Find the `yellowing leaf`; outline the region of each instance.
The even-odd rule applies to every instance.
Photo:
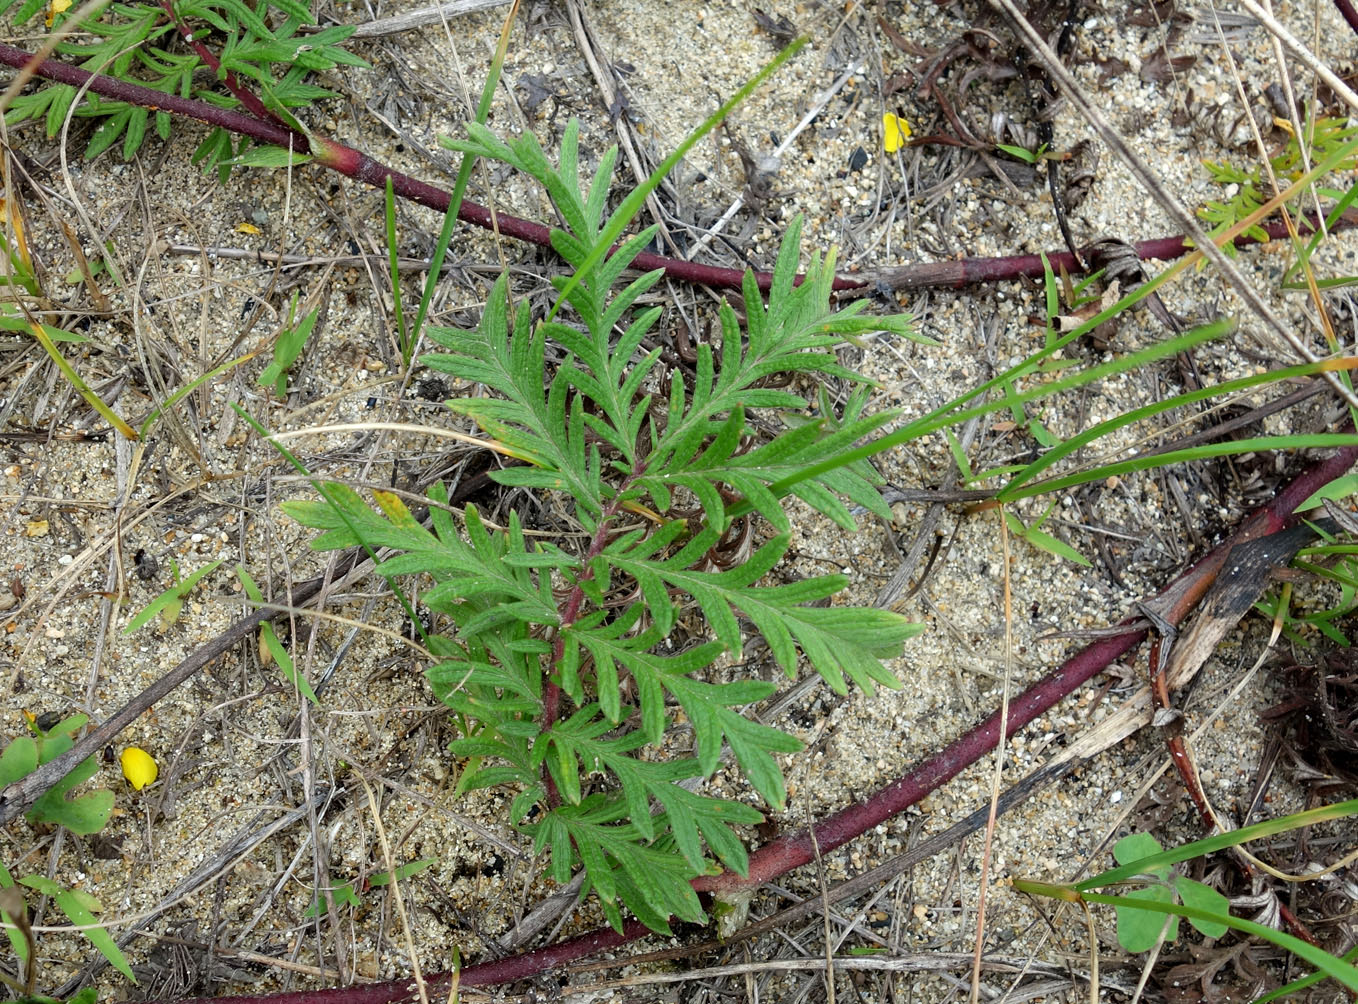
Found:
[[[137,747],[126,747],[121,754],[121,765],[124,776],[135,790],[140,790],[155,781],[158,774],[158,766],[152,755]]]
[[[395,493],[383,490],[374,490],[374,497],[383,512],[395,526],[407,529],[415,527],[419,525],[402,500]]]
[[[883,115],[883,140],[885,152],[892,153],[898,151],[912,134],[912,130],[907,120],[889,112]]]
[[[233,229],[237,232],[255,235],[260,234],[260,229],[256,226],[247,222],[242,222],[237,224]]]

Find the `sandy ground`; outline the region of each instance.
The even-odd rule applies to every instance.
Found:
[[[202,132],[188,125],[133,160],[57,161],[55,145],[27,126],[10,139],[39,164],[58,217],[110,246],[144,304],[109,284],[110,311],[81,325],[92,341],[75,363],[133,421],[205,370],[250,350],[267,356],[294,294],[324,315],[282,401],[261,391],[258,358],[193,392],[152,433],[142,453],[108,432],[27,342],[9,344],[3,366],[4,568],[15,584],[0,645],[7,719],[21,732],[21,710],[105,716],[243,613],[237,563],[286,603],[286,585],[325,568],[277,503],[311,492],[229,407],[234,402],[268,428],[291,431],[364,420],[450,424],[425,373],[402,379],[383,267],[381,194],[309,167],[292,175],[240,171],[223,187],[188,163]],[[139,986],[104,969],[94,980],[111,997],[264,991],[403,977],[412,945],[425,972],[502,954],[517,919],[553,890],[503,819],[506,795],[453,798],[452,732],[401,637],[404,615],[372,580],[330,596],[325,621],[299,616],[291,633],[293,657],[323,687],[320,707],[307,707],[249,644],[229,654],[142,718],[123,738],[158,758],[159,782],[136,793],[105,763],[96,782],[117,791],[115,816],[99,838],[75,838],[19,823],[8,830],[3,860],[13,874],[47,874],[99,897],[117,935],[150,915],[127,949]],[[1007,65],[1013,37],[989,12],[969,5],[893,3],[764,7],[814,41],[683,164],[660,201],[677,247],[687,250],[738,196],[747,201],[698,260],[767,266],[792,215],[805,214],[808,249],[839,248],[844,269],[1061,249],[1047,185],[1025,165],[942,144],[884,153],[882,112],[901,112],[919,136],[955,131],[910,73],[964,35],[996,57],[959,56],[946,91],[978,137],[1036,148],[1036,111],[1020,86],[978,72]],[[1092,559],[1084,568],[1010,538],[1012,616],[1006,645],[1004,545],[997,513],[946,509],[934,530],[945,544],[924,585],[900,606],[929,627],[896,664],[903,690],[842,698],[810,686],[774,720],[810,745],[785,766],[792,796],[783,829],[862,798],[964,730],[1079,644],[1069,636],[1114,622],[1233,523],[1300,457],[1128,477],[1018,507],[1029,523],[1055,504],[1045,528]],[[585,20],[619,97],[609,111],[564,6],[528,3],[516,26],[491,126],[504,134],[532,128],[550,150],[569,116],[580,118],[586,168],[625,129],[653,164],[777,50],[750,4],[623,1],[585,9]],[[1003,818],[994,836],[986,948],[1034,964],[1033,974],[987,974],[986,994],[1056,999],[1088,965],[1088,935],[1079,917],[1050,913],[1050,925],[1008,887],[1010,877],[1068,878],[1109,865],[1106,844],[1132,827],[1153,829],[1165,844],[1200,835],[1188,802],[1171,782],[1141,797],[1165,756],[1148,729]],[[1110,6],[1079,6],[1071,62],[1077,78],[1175,194],[1191,207],[1219,194],[1197,162],[1204,157],[1252,164],[1232,75],[1207,10]],[[311,112],[310,123],[433,183],[451,186],[453,161],[435,139],[455,132],[483,78],[502,10],[360,42],[375,70],[324,77],[343,96]],[[1042,344],[1040,288],[1025,280],[961,293],[894,295],[937,346],[870,339],[845,357],[882,384],[877,401],[912,418],[985,379]],[[882,947],[887,957],[948,959],[973,947],[983,842],[975,836],[810,925],[702,957],[700,965],[824,958],[827,931],[837,952]],[[1278,696],[1266,673],[1232,693],[1264,638],[1258,625],[1228,639],[1186,702],[1190,728],[1217,714],[1195,744],[1208,796],[1228,811],[1248,795],[1264,736],[1256,715]],[[755,898],[752,919],[883,862],[985,804],[995,767],[987,760],[907,813]],[[1077,152],[1065,170],[1087,190],[1068,215],[1077,242],[1178,232],[1067,104],[1053,111],[1054,149]],[[899,567],[928,508],[900,502],[897,523],[846,534],[799,510],[792,572],[850,571],[855,602],[874,603]],[[408,484],[443,459],[446,445],[430,435],[311,432],[292,441],[316,474],[360,485]],[[1242,333],[1195,358],[1208,383],[1291,359],[1213,272],[1192,272],[1164,295],[1167,309],[1192,324],[1231,313]],[[462,230],[436,301],[436,323],[469,327],[503,260],[518,268],[524,291],[542,291],[548,260],[537,251]],[[1116,708],[1132,680],[1111,676],[1033,724],[1005,750],[1005,778],[1015,780]],[[1175,391],[1182,377],[1173,362],[1124,375],[1052,403],[1040,419],[1058,437]],[[619,1000],[825,1000],[823,969],[612,991]],[[837,999],[946,1001],[966,992],[970,963],[951,960],[940,973],[841,972]],[[401,888],[410,937],[386,888],[316,921],[304,916],[318,883],[360,881],[394,862],[436,862]],[[1285,253],[1271,248],[1243,253],[1239,265],[1282,318],[1319,346],[1305,299],[1276,293]],[[940,437],[880,458],[881,472],[899,488],[935,487],[951,474],[948,445]],[[58,297],[79,317],[91,308],[51,217],[32,206],[34,240]],[[1224,22],[1253,106],[1279,74],[1264,32],[1237,18]],[[983,421],[965,440],[976,469],[1031,456],[1036,443],[1003,414]],[[542,194],[493,165],[474,180],[471,197],[533,220],[553,218]],[[172,623],[121,633],[131,616],[184,573],[221,559]],[[40,987],[53,991],[97,957],[86,940],[43,932]],[[1145,310],[1122,319],[1109,342],[1070,353],[1090,363],[1164,339],[1167,330]],[[401,206],[397,225],[402,255],[426,257],[440,222],[430,210]],[[1267,422],[1268,432],[1320,430],[1334,410],[1319,399]],[[1109,1000],[1137,981],[1100,916]],[[712,313],[713,295],[672,287],[673,311],[697,322]],[[1318,37],[1351,52],[1348,29],[1322,4]],[[334,13],[348,24],[414,9],[398,3]],[[558,936],[600,923],[589,902],[562,917]],[[1350,346],[1354,314],[1340,290],[1330,302]],[[1300,792],[1279,781],[1269,812],[1300,806]],[[1356,245],[1337,240],[1324,266],[1342,271]],[[1295,33],[1313,38],[1312,11],[1285,11]],[[276,271],[254,254],[294,254],[298,266]],[[820,110],[780,157],[773,153],[811,109]],[[744,793],[739,776],[718,776],[714,790]],[[36,923],[61,923],[48,903]]]

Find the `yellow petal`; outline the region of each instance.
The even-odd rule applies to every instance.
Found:
[[[241,222],[234,227],[235,231],[252,235],[257,235],[261,233],[260,229],[256,226],[247,222]]]
[[[139,790],[155,781],[158,774],[158,766],[152,755],[137,747],[126,747],[121,754],[121,766],[124,775],[134,789]]]
[[[883,114],[883,139],[885,152],[893,153],[900,149],[911,135],[912,131],[908,121],[890,112]]]

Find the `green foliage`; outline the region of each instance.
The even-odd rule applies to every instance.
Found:
[[[371,875],[366,882],[366,887],[379,887],[388,885],[395,881],[402,881],[425,870],[435,864],[436,860],[431,858],[418,860],[401,865],[391,871],[384,871]],[[357,907],[361,905],[360,895],[353,883],[341,883],[330,890],[335,907]],[[320,896],[304,913],[304,918],[309,919],[319,916],[325,908],[324,900]]]
[[[1030,150],[1022,146],[1006,144],[996,144],[997,149],[1021,161],[1031,165],[1035,165],[1044,160],[1050,159],[1056,156],[1050,152],[1047,144],[1043,143],[1035,150]]]
[[[1118,915],[1118,941],[1129,951],[1149,950],[1158,940],[1163,927],[1168,941],[1177,933],[1177,918],[1184,917],[1208,937],[1221,937],[1229,928],[1283,948],[1315,968],[1316,972],[1283,988],[1288,991],[1305,987],[1327,976],[1352,991],[1358,991],[1358,970],[1352,963],[1353,952],[1341,959],[1300,938],[1230,914],[1227,899],[1208,887],[1172,874],[1175,864],[1281,833],[1290,833],[1326,821],[1351,819],[1358,814],[1358,798],[1266,821],[1165,850],[1148,834],[1135,834],[1118,842],[1114,852],[1120,865],[1071,886],[1017,878],[1012,885],[1018,891],[1071,903],[1110,905]],[[1130,881],[1150,879],[1152,885],[1120,897],[1094,891]],[[1282,994],[1273,992],[1260,1000],[1275,1000]],[[1150,919],[1133,920],[1133,914]],[[1151,888],[1165,889],[1151,894]]]
[[[1143,874],[1151,882],[1144,887],[1126,893],[1125,898],[1170,904],[1179,901],[1191,907],[1221,913],[1229,912],[1229,904],[1225,896],[1204,884],[1173,873],[1170,864],[1149,865]],[[1118,943],[1128,952],[1137,953],[1148,951],[1162,941],[1171,943],[1178,938],[1179,917],[1171,915],[1165,916],[1128,906],[1115,907]],[[1142,832],[1128,835],[1117,842],[1113,849],[1114,858],[1122,865],[1132,865],[1161,852],[1164,848],[1152,834]],[[1190,923],[1207,937],[1220,938],[1228,928],[1220,922],[1191,918]]]
[[[298,691],[304,697],[314,705],[319,706],[320,702],[306,677],[296,667],[289,652],[278,636],[270,621],[266,620],[260,624],[261,637],[265,648],[284,676]],[[237,565],[237,573],[249,600],[256,604],[264,602],[262,592],[243,566]]]
[[[297,316],[299,293],[294,292],[289,311],[288,321],[278,336],[274,348],[273,359],[258,378],[259,385],[273,390],[278,399],[286,397],[287,389],[287,372],[299,357],[317,322],[320,308],[316,308],[299,320]]]
[[[74,26],[75,31],[56,46],[57,54],[90,71],[105,73],[169,94],[200,99],[222,108],[236,108],[238,99],[214,84],[229,71],[263,93],[265,106],[282,116],[286,109],[305,106],[332,93],[305,81],[312,71],[368,64],[339,46],[355,30],[351,27],[332,27],[315,34],[298,34],[302,25],[316,23],[311,9],[299,0],[274,0],[251,5],[239,0],[178,0],[175,6],[178,19],[219,55],[221,70],[215,77],[184,40],[158,3],[113,3]],[[73,112],[76,117],[102,119],[84,153],[89,160],[120,142],[122,157],[130,161],[152,130],[163,140],[170,137],[172,117],[167,113],[87,94]],[[45,83],[14,100],[5,118],[10,125],[30,119],[43,120],[49,137],[57,135],[75,99],[76,89],[68,85]],[[193,157],[226,179],[230,158],[244,150],[233,148],[230,134],[214,128]],[[26,25],[49,6],[44,0],[27,0],[13,13],[12,25]],[[78,4],[69,12],[56,15],[53,26],[63,26]],[[17,0],[0,0],[0,15],[12,9]]]
[[[124,628],[124,635],[131,635],[159,613],[164,627],[168,628],[177,621],[185,600],[201,579],[212,572],[223,563],[223,559],[219,559],[199,568],[182,578],[178,563],[171,557],[170,562],[173,578],[172,585],[150,601]]]
[[[75,798],[66,798],[69,792],[97,772],[97,761],[92,757],[82,762],[34,803],[25,817],[32,823],[46,822],[64,826],[76,834],[87,835],[103,829],[112,811],[114,796],[109,790],[94,791]],[[30,736],[20,736],[11,741],[0,755],[0,789],[18,780],[74,747],[74,734],[87,723],[88,715],[77,714],[60,721],[49,729],[41,729],[33,719],[29,721]]]
[[[1228,196],[1223,200],[1211,201],[1197,214],[1212,226],[1211,235],[1216,236],[1251,214],[1272,197],[1266,175],[1258,165],[1244,170],[1229,163],[1204,160],[1203,164],[1214,181],[1228,188]],[[1358,127],[1341,118],[1322,117],[1306,124],[1308,160],[1313,164],[1341,151],[1358,136]],[[1301,178],[1309,167],[1297,137],[1289,131],[1288,139],[1281,151],[1270,159],[1274,177],[1283,188]],[[1358,169],[1358,153],[1349,152],[1333,169],[1343,171]],[[1320,186],[1318,191],[1322,198],[1340,200],[1345,193]],[[1259,240],[1267,240],[1267,235],[1261,226],[1255,225],[1244,232]],[[1236,247],[1228,242],[1222,250],[1233,255]]]
[[[403,367],[409,368],[414,345],[418,337],[418,331],[412,332],[406,321],[399,272],[399,255],[396,236],[396,206],[393,179],[388,175],[385,184],[384,212],[390,286],[392,292],[394,321],[401,351]],[[426,283],[434,283],[438,274],[430,271]]]
[[[322,532],[312,546],[391,548],[379,567],[384,576],[428,576],[421,599],[456,630],[426,639],[437,660],[426,675],[463,732],[450,751],[466,761],[458,790],[509,786],[515,791],[508,818],[548,856],[551,875],[563,882],[579,867],[616,928],[624,906],[654,930],[667,931],[669,917],[705,918],[689,880],[721,866],[745,873],[748,858],[737,828],[763,818],[751,805],[695,793],[685,782],[712,777],[726,751],[768,805],[782,809],[787,795],[777,756],[801,748],[796,738],[747,718],[741,709],[772,694],[775,684],[734,674],[714,683],[721,661],[740,657],[748,634],[760,635],[788,676],[802,657],[835,689],[899,685],[882,663],[920,628],[885,610],[822,605],[849,583],[842,574],[770,583],[792,544],[791,522],[772,484],[817,463],[843,456],[892,416],[865,416],[865,381],[838,362],[833,349],[846,338],[878,329],[916,338],[906,317],[866,318],[861,303],[837,311],[828,306],[834,259],[812,262],[806,283],[793,287],[801,222],[793,223],[779,255],[767,304],[747,274],[743,327],[729,304],[720,309],[720,344],[699,346],[692,378],[660,371],[660,349],[645,346],[662,310],[633,308],[661,275],[645,274],[617,290],[623,271],[654,234],[650,229],[628,240],[609,258],[600,253],[625,221],[603,216],[616,150],[606,152],[586,191],[578,182],[577,124],[569,124],[556,170],[530,134],[507,146],[475,123],[457,150],[510,163],[543,184],[566,224],[551,240],[575,274],[554,280],[574,316],[536,321],[526,301],[511,311],[505,277],[496,282],[475,332],[431,328],[428,336],[447,351],[424,357],[426,365],[490,392],[448,402],[450,409],[474,420],[502,452],[523,461],[493,474],[498,482],[557,495],[586,533],[584,544],[527,536],[514,512],[504,530],[490,528],[474,506],[455,519],[441,485],[431,489],[431,529],[420,524],[394,494],[375,492],[379,513],[343,484],[323,485],[324,502],[287,502],[288,515]],[[798,482],[792,494],[844,527],[855,527],[849,503],[887,518],[870,465],[845,462]],[[734,523],[727,501],[737,492],[770,529],[743,564],[715,570],[708,560]],[[826,393],[810,401],[777,377],[835,377],[856,390],[836,409]],[[674,755],[665,748],[667,732],[680,723],[693,729],[693,755]]]
[[[114,799],[112,791],[101,789],[73,798],[66,797],[70,791],[97,772],[97,762],[92,756],[81,763],[35,802],[25,817],[32,823],[49,823],[63,826],[77,834],[88,835],[100,831],[111,815]],[[74,747],[74,734],[89,721],[85,714],[69,716],[46,730],[30,717],[28,724],[31,735],[18,737],[11,741],[0,756],[0,789],[18,780]],[[86,926],[96,924],[94,914],[103,909],[99,900],[83,890],[69,889],[52,880],[39,875],[27,875],[17,883],[50,897],[72,924],[86,927],[82,932],[111,964],[135,983],[130,966],[105,928]],[[32,951],[31,933],[25,924],[15,925],[7,911],[0,914],[7,924],[6,933],[19,959],[27,964]],[[11,889],[17,884],[8,869],[0,863],[0,889]]]
[[[19,884],[26,886],[52,898],[56,905],[72,924],[84,928],[81,932],[96,947],[109,963],[133,983],[137,982],[125,957],[107,930],[99,926],[95,914],[103,910],[101,902],[95,897],[82,890],[65,888],[55,881],[36,875],[29,875],[19,880]]]
[[[1039,518],[1030,524],[1026,524],[1014,513],[1006,511],[1004,516],[1009,531],[1038,549],[1085,567],[1092,567],[1091,562],[1070,545],[1040,529],[1055,508],[1056,502],[1051,502]]]

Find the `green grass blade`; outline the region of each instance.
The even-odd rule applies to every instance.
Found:
[[[136,615],[123,630],[124,635],[130,635],[150,621],[155,615],[177,603],[181,603],[203,577],[210,573],[223,563],[223,559],[218,559],[196,570],[182,580],[169,587],[150,601],[145,608]]]
[[[1179,352],[1226,333],[1232,326],[1229,321],[1217,322],[1154,345],[1124,358],[1081,370],[1021,394],[1005,396],[994,401],[958,411],[960,407],[983,390],[996,388],[1033,370],[1041,359],[1051,355],[1077,333],[1088,329],[1125,307],[1129,297],[1008,371],[889,435],[825,461],[812,465],[769,486],[769,490],[779,497],[786,495],[794,485],[842,466],[876,456],[888,450],[970,419],[1065,391]],[[743,515],[752,508],[748,502],[741,502],[727,510],[728,520]]]
[[[441,273],[441,269],[475,161],[471,154],[464,154],[440,232],[435,244],[416,316],[411,328],[409,342],[412,348],[417,344]],[[483,126],[487,121],[494,93],[501,76],[508,48],[510,31],[519,6],[516,0],[505,19],[501,34],[491,62],[478,104],[475,121]]]
[[[204,373],[169,396],[164,403],[154,408],[144,421],[139,431],[139,436],[144,439],[161,416],[186,396],[216,377],[254,358],[259,352],[252,352],[227,361]]]
[[[413,341],[409,336],[405,320],[400,283],[398,253],[396,238],[396,213],[394,189],[392,178],[388,175],[385,186],[385,231],[389,262],[389,273],[392,291],[396,327],[403,365],[405,369],[409,368],[413,346]]]
[[[1176,864],[1227,848],[1237,846],[1282,832],[1286,832],[1325,821],[1358,815],[1358,798],[1262,822],[1169,849],[1104,872],[1076,884],[1073,888],[1081,892],[1117,883],[1148,872],[1157,867]]]
[[[1309,963],[1326,976],[1331,977],[1349,989],[1358,991],[1358,970],[1352,965],[1299,938],[1249,920],[1185,905],[1121,896],[1116,896],[1089,892],[1081,896],[1085,901],[1113,906],[1119,910],[1128,909],[1145,911],[1219,924],[1255,936],[1284,949]]]
[[[1045,480],[1021,489],[1009,495],[1010,501],[1066,489],[1093,481],[1147,469],[1235,454],[1276,450],[1303,449],[1344,448],[1358,444],[1358,434],[1313,434],[1250,438],[1221,443],[1207,444],[1183,450],[1152,454],[1061,477]]]
[[[305,675],[298,671],[289,653],[278,637],[271,623],[266,620],[260,626],[262,641],[284,676],[312,705],[319,706],[320,702]],[[256,605],[264,602],[262,592],[244,567],[238,564],[236,570],[248,599]]]
[[[30,323],[29,328],[30,332],[57,366],[60,371],[88,404],[126,438],[134,441],[138,439],[138,433],[124,420],[105,404],[93,390],[64,358],[41,324]]]
[[[1326,978],[1326,974],[1322,972],[1316,972],[1287,984],[1256,999],[1254,1004],[1269,1004],[1272,1000],[1285,999],[1293,999],[1293,996]],[[1351,963],[1358,959],[1358,945],[1340,957],[1342,961]]]
[[[1111,418],[1063,442],[1017,473],[997,494],[999,501],[1009,501],[1017,497],[1016,489],[1065,457],[1094,441],[1118,429],[1164,412],[1264,384],[1301,377],[1336,368],[1335,362],[1322,360],[1271,371],[1203,388],[1156,402]],[[1349,365],[1358,366],[1358,360],[1339,360]],[[987,474],[983,473],[977,478],[984,478]]]

